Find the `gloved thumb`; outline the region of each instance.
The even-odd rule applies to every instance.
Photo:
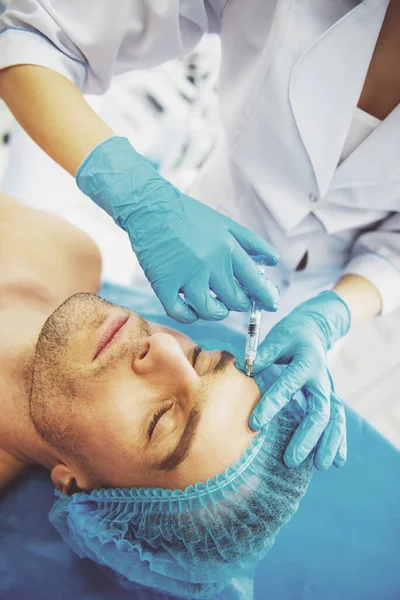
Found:
[[[275,247],[259,236],[245,227],[231,220],[230,230],[231,232],[242,247],[249,255],[253,256],[262,257],[264,263],[271,266],[275,266],[279,260],[279,254]]]
[[[264,370],[276,362],[280,354],[279,349],[274,343],[269,343],[268,336],[259,347],[257,351],[256,359],[254,364],[253,369],[254,374],[257,374]]]

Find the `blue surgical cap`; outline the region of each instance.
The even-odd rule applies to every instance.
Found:
[[[156,488],[104,489],[68,496],[59,492],[49,515],[50,521],[60,533],[63,539],[82,557],[88,557],[110,570],[124,587],[138,590],[138,584],[177,597],[194,599],[211,597],[218,593],[234,579],[247,574],[272,546],[278,533],[295,512],[311,478],[313,455],[297,468],[289,469],[283,464],[283,454],[292,435],[303,415],[299,406],[293,399],[254,439],[239,459],[222,473],[203,483],[198,483],[183,490],[171,490]],[[256,379],[262,391],[271,383],[271,370],[267,375]]]

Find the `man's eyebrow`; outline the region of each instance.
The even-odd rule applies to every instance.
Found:
[[[223,350],[222,349],[221,354],[221,355],[218,361],[214,367],[213,366],[212,372],[214,373],[223,371],[227,365],[231,362],[234,357],[230,352]]]
[[[194,438],[200,418],[200,414],[197,408],[193,407],[190,413],[182,435],[176,447],[163,459],[158,463],[156,463],[155,468],[162,471],[170,471],[177,467],[186,457]]]

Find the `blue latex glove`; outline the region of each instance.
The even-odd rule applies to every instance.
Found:
[[[347,451],[345,416],[343,405],[335,393],[332,379],[326,365],[326,352],[349,330],[351,319],[349,309],[344,301],[333,291],[324,291],[313,298],[301,304],[272,328],[258,349],[256,361],[252,373],[257,374],[274,363],[287,365],[283,372],[263,396],[250,417],[250,425],[252,429],[257,430],[265,426],[298,391],[302,389],[307,399],[307,415],[293,436],[285,452],[284,461],[288,467],[298,466],[316,445],[314,463],[318,469],[325,470],[333,464],[338,468],[345,463]],[[238,361],[238,367],[244,371],[244,364]]]
[[[98,145],[86,158],[77,171],[76,180],[80,189],[100,206],[127,232],[139,262],[168,315],[182,322],[193,322],[199,317],[210,320],[224,319],[231,311],[248,311],[250,307],[249,297],[253,298],[266,310],[276,310],[279,298],[279,289],[259,272],[250,256],[268,265],[276,265],[279,255],[273,246],[234,221],[190,197],[183,194],[161,176],[144,157],[137,153],[126,138],[112,137]],[[216,298],[210,294],[210,289],[215,293]],[[183,292],[185,301],[178,294]]]

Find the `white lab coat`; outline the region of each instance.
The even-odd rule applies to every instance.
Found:
[[[46,66],[68,77],[84,92],[102,93],[107,87],[113,74],[139,68],[150,67],[191,51],[206,32],[218,32],[221,38],[222,58],[219,86],[221,117],[226,136],[225,143],[212,158],[194,187],[193,194],[268,238],[281,252],[281,266],[273,272],[283,287],[298,277],[312,281],[315,273],[323,274],[323,287],[344,272],[360,274],[373,282],[381,293],[385,314],[400,305],[400,106],[396,108],[360,146],[338,167],[338,162],[354,113],[389,0],[159,0],[0,0],[0,63],[0,67],[26,63]],[[299,276],[294,270],[306,249],[309,254],[307,270]]]

